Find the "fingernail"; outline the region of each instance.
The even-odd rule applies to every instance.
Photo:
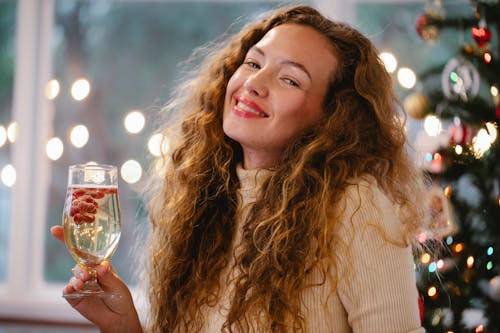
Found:
[[[99,275],[104,275],[110,270],[110,266],[109,262],[105,261],[101,263],[97,268]]]

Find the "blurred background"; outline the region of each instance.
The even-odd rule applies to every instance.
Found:
[[[161,137],[154,135],[161,107],[168,101],[173,89],[193,63],[187,63],[194,49],[234,32],[263,13],[280,5],[298,2],[267,1],[72,0],[0,0],[0,332],[64,332],[95,331],[68,306],[60,296],[74,262],[64,246],[50,237],[49,227],[60,223],[66,188],[68,165],[92,162],[118,165],[123,231],[119,247],[112,260],[118,272],[135,291],[149,227],[147,211],[140,196],[152,159],[162,151]],[[414,158],[432,178],[428,197],[441,208],[429,210],[428,229],[422,232],[419,240],[431,250],[436,242],[444,243],[448,250],[438,255],[431,251],[414,259],[425,327],[431,332],[500,332],[500,282],[497,255],[500,237],[498,143],[496,132],[499,117],[498,90],[500,74],[497,57],[500,9],[497,0],[472,1],[468,0],[318,0],[302,2],[314,6],[333,19],[349,23],[370,37],[379,49],[381,59],[394,79],[394,88],[408,117],[408,136]]]

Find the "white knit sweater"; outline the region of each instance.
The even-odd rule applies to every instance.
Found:
[[[340,225],[339,235],[345,240],[350,250],[349,255],[337,253],[336,258],[353,258],[345,262],[339,261],[339,280],[337,288],[329,298],[329,283],[306,289],[303,295],[303,310],[307,333],[345,333],[349,332],[364,333],[399,333],[403,332],[420,333],[426,332],[420,326],[416,285],[411,248],[398,246],[387,240],[402,243],[402,228],[395,209],[389,200],[378,188],[375,180],[368,178],[348,187],[345,200],[345,216]],[[262,170],[245,170],[239,167],[237,173],[241,183],[240,196],[240,221],[244,220],[247,213],[248,204],[254,202],[258,193],[259,185],[269,172]],[[204,331],[212,333],[221,331],[229,306],[229,295],[232,287],[228,285],[218,305],[214,307],[206,307],[202,310],[206,313]],[[234,241],[236,248],[241,238],[241,224]],[[319,274],[312,273],[309,282],[319,279]],[[222,275],[227,277],[238,273],[226,270]]]

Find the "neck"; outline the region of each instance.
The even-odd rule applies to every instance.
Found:
[[[242,168],[249,170],[253,169],[270,168],[274,167],[278,162],[279,158],[279,154],[274,152],[263,152],[261,151],[257,152],[253,150],[243,148],[243,161]]]

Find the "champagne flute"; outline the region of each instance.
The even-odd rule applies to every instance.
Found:
[[[118,198],[117,167],[108,165],[96,164],[69,165],[67,194],[63,211],[63,222],[65,245],[76,262],[86,267],[90,274],[91,279],[87,281],[83,289],[63,296],[67,298],[77,298],[93,296],[102,297],[108,297],[119,296],[112,293],[103,291],[97,280],[97,273],[95,269],[103,260],[108,260],[113,254],[117,248],[121,232],[120,211]]]

